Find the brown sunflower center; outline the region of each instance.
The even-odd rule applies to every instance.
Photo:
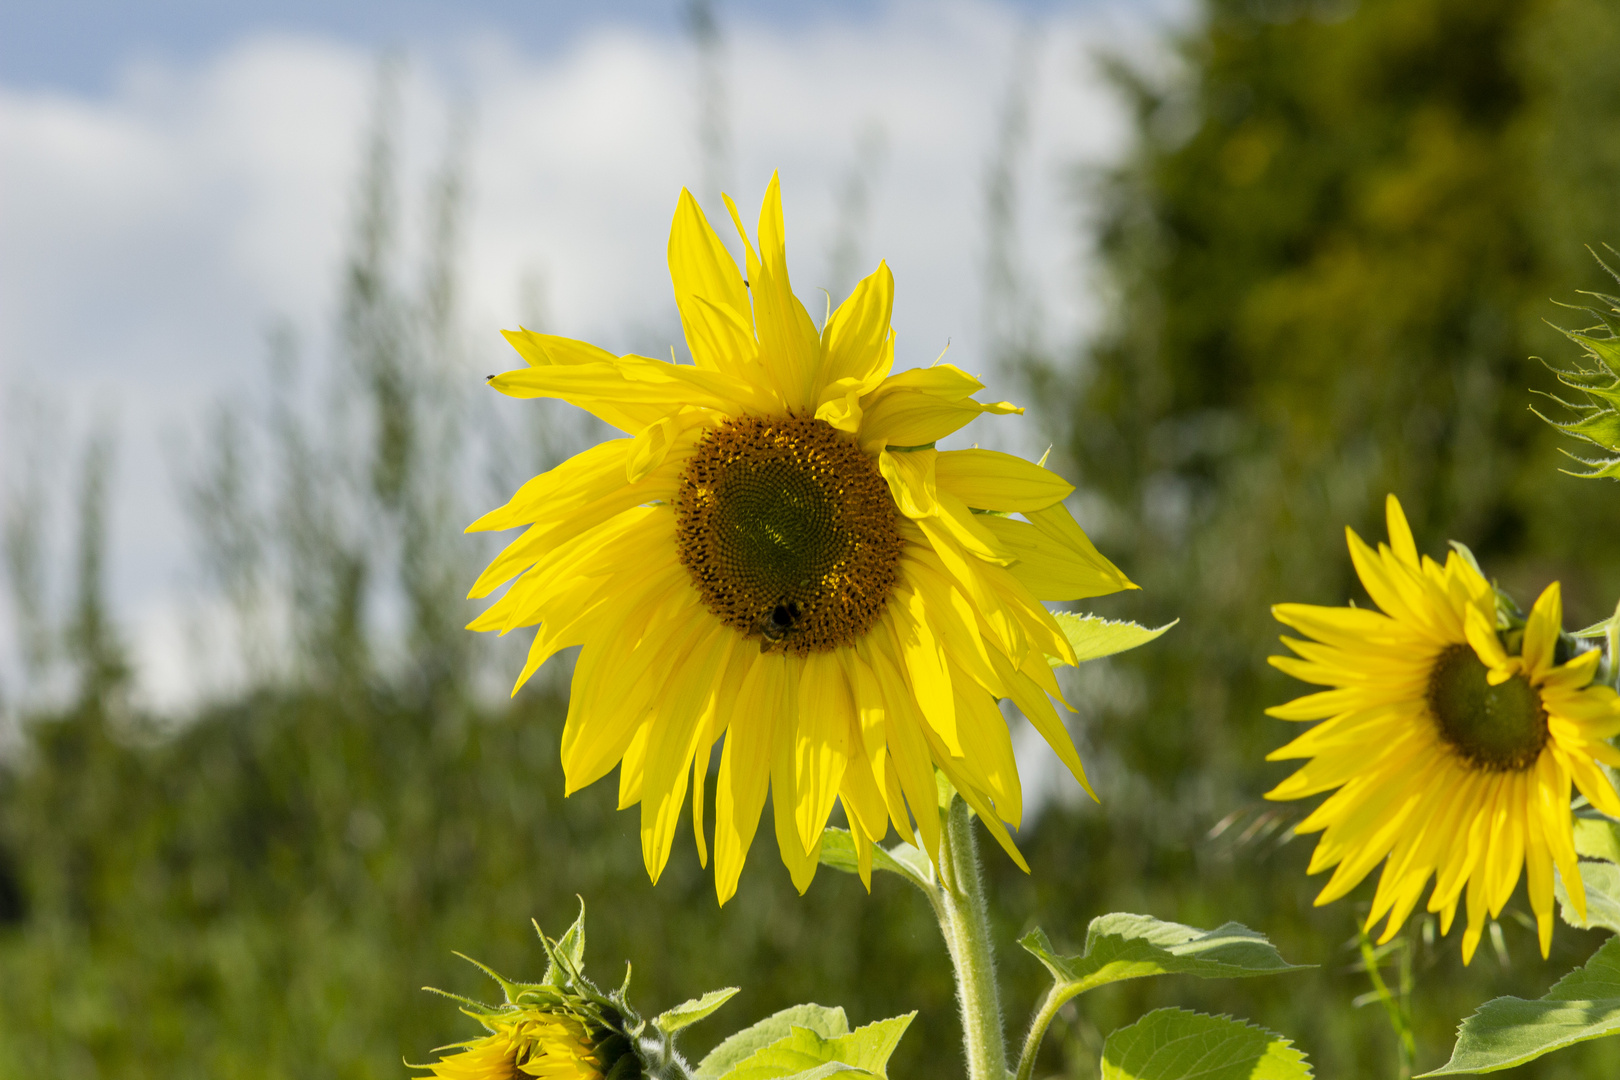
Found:
[[[866,633],[884,611],[898,575],[898,561],[903,545],[897,529],[897,511],[881,473],[850,437],[816,418],[788,417],[731,419],[704,433],[682,473],[676,504],[679,559],[687,568],[707,607],[723,621],[760,640],[762,651],[786,651],[801,656],[850,644]]]
[[[1522,771],[1534,764],[1548,738],[1548,721],[1537,690],[1520,674],[1492,687],[1487,680],[1487,669],[1469,645],[1451,645],[1438,655],[1429,678],[1427,700],[1443,739],[1475,767],[1490,771]]]

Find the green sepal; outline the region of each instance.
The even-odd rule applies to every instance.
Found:
[[[794,1027],[807,1028],[826,1038],[836,1038],[849,1032],[847,1017],[841,1007],[826,1007],[815,1004],[804,1004],[782,1010],[725,1039],[699,1063],[694,1072],[694,1080],[718,1080],[733,1067],[756,1052],[789,1036]]]
[[[1150,629],[1133,622],[1109,620],[1098,616],[1053,611],[1053,616],[1064,633],[1079,663],[1121,653],[1153,641],[1180,621],[1176,620],[1157,629]],[[1065,662],[1054,658],[1048,659],[1054,667]]]
[[[911,844],[901,842],[886,850],[877,844],[872,845],[871,868],[897,874],[925,891],[934,887],[934,869],[926,854]],[[820,864],[842,872],[858,875],[860,871],[858,855],[852,834],[846,829],[829,826],[823,832],[820,853]]]
[[[719,1074],[704,1072],[709,1060],[699,1067],[699,1077],[716,1076],[716,1080],[814,1080],[837,1073],[853,1072],[866,1076],[885,1078],[887,1061],[914,1016],[915,1012],[864,1026],[848,1033],[826,1036],[810,1027],[790,1022],[788,1034],[738,1060]]]
[[[1140,915],[1117,913],[1097,917],[1088,927],[1085,951],[1078,956],[1058,956],[1044,932],[1038,927],[1020,940],[1020,945],[1044,964],[1056,982],[1053,991],[1062,1002],[1099,986],[1120,981],[1164,974],[1188,974],[1204,978],[1237,978],[1304,970],[1305,966],[1289,964],[1263,935],[1233,922],[1209,932]]]
[[[652,1020],[653,1027],[667,1035],[671,1035],[709,1016],[740,991],[736,986],[708,992],[699,998],[690,1000],[663,1012]]]
[[[571,927],[554,942],[550,941],[535,920],[531,921],[548,954],[548,965],[543,981],[547,985],[566,985],[558,979],[572,978],[577,979],[582,974],[586,941],[585,924],[585,903],[582,897],[577,896],[580,906],[579,914]]]
[[[1582,438],[1611,451],[1620,451],[1620,415],[1612,411],[1603,410],[1593,412],[1575,421],[1564,423],[1554,422],[1554,426],[1566,434]],[[1589,390],[1590,394],[1604,393],[1597,390]]]
[[[1102,1080],[1184,1080],[1193,1076],[1201,1080],[1310,1080],[1313,1074],[1304,1054],[1293,1047],[1291,1041],[1269,1030],[1227,1017],[1210,1016],[1176,1008],[1164,1008],[1149,1013],[1137,1022],[1113,1032],[1105,1042],[1101,1070]]]
[[[1533,1001],[1514,997],[1500,997],[1485,1003],[1459,1026],[1456,1045],[1447,1064],[1422,1076],[1435,1076],[1486,1073],[1514,1067],[1575,1043],[1620,1034],[1620,937],[1610,937],[1584,965],[1564,977],[1541,998]]]

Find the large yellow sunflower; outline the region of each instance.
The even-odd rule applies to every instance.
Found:
[[[700,860],[708,861],[702,800],[712,749],[724,737],[715,811],[716,888],[722,903],[732,895],[770,788],[779,850],[801,892],[810,883],[833,802],[841,799],[864,864],[889,827],[937,852],[936,765],[1022,866],[1003,824],[1021,820],[1020,782],[998,698],[1014,701],[1084,785],[1082,766],[1050,698],[1062,700],[1048,660],[1075,663],[1075,654],[1042,600],[1073,600],[1135,587],[1096,550],[1062,503],[1073,487],[1036,463],[989,450],[936,451],[933,444],[983,413],[1021,412],[1015,405],[974,401],[982,383],[947,363],[892,374],[892,275],[882,263],[818,329],[789,287],[778,182],[773,175],[760,214],[757,254],[730,199],[725,199],[747,255],[745,279],[689,193],[681,192],[668,248],[675,295],[693,365],[611,353],[578,341],[520,330],[505,335],[530,366],[491,378],[493,387],[515,397],[561,397],[626,432],[531,480],[468,530],[528,528],[490,564],[470,593],[476,598],[518,578],[470,628],[502,631],[539,625],[520,684],[558,650],[580,644],[561,753],[570,794],[620,766],[620,807],[640,803],[644,861],[655,882],[666,862],[690,781]]]
[[[1437,877],[1426,908],[1439,914],[1446,934],[1466,888],[1468,920],[1461,948],[1465,962],[1471,960],[1488,916],[1497,917],[1527,865],[1529,893],[1544,957],[1551,943],[1555,865],[1583,918],[1585,899],[1572,838],[1571,783],[1602,812],[1620,817],[1620,799],[1598,762],[1620,766],[1620,754],[1607,740],[1620,732],[1620,698],[1607,686],[1591,685],[1600,656],[1594,648],[1560,665],[1555,659],[1562,618],[1559,585],[1547,586],[1521,629],[1499,620],[1495,591],[1470,561],[1451,551],[1444,566],[1419,555],[1401,507],[1392,494],[1387,501],[1388,544],[1374,551],[1347,529],[1350,553],[1363,585],[1381,611],[1284,604],[1272,608],[1276,619],[1316,640],[1282,639],[1299,656],[1270,658],[1273,665],[1306,682],[1333,687],[1267,711],[1275,718],[1321,722],[1268,759],[1313,759],[1266,796],[1294,800],[1338,788],[1296,831],[1323,831],[1308,872],[1337,868],[1316,903],[1342,898],[1384,860],[1367,928],[1388,914],[1382,941],[1392,937],[1413,910],[1432,874]]]

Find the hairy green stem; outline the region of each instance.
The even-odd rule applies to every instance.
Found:
[[[1006,1052],[985,893],[968,805],[957,796],[944,816],[940,853],[940,881],[935,909],[955,970],[969,1080],[1007,1080]]]
[[[1036,1056],[1048,1028],[1062,1006],[1068,999],[1059,993],[1059,987],[1054,985],[1045,996],[1033,1019],[1022,1050],[1016,1072],[1016,1080],[1030,1080],[1034,1068]]]

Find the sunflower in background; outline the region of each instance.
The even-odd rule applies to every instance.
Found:
[[[1298,657],[1271,657],[1273,665],[1306,682],[1332,687],[1267,711],[1283,720],[1323,721],[1267,759],[1313,759],[1267,795],[1269,799],[1296,799],[1338,789],[1297,828],[1298,833],[1322,832],[1308,872],[1337,868],[1316,903],[1340,899],[1384,860],[1367,928],[1388,916],[1381,942],[1392,938],[1417,904],[1431,876],[1436,879],[1427,904],[1446,934],[1466,893],[1467,921],[1461,949],[1466,964],[1477,948],[1487,918],[1499,915],[1525,869],[1543,957],[1552,937],[1555,865],[1582,919],[1586,903],[1573,840],[1571,783],[1600,811],[1620,818],[1620,798],[1598,763],[1620,766],[1620,753],[1607,741],[1620,732],[1620,699],[1609,686],[1592,685],[1601,654],[1595,649],[1558,664],[1562,609],[1558,583],[1546,587],[1522,628],[1499,616],[1496,592],[1470,559],[1452,551],[1444,566],[1419,555],[1400,505],[1392,494],[1387,501],[1388,542],[1374,551],[1347,528],[1351,559],[1377,610],[1285,604],[1273,607],[1275,618],[1315,640],[1282,639]]]
[[[671,278],[693,365],[614,354],[578,341],[520,330],[505,335],[530,366],[491,378],[494,388],[515,397],[561,397],[625,432],[532,480],[468,531],[527,528],[482,574],[470,594],[478,598],[517,578],[470,627],[482,631],[539,626],[518,686],[560,649],[580,645],[561,751],[569,794],[620,767],[620,807],[640,803],[643,859],[654,882],[665,866],[690,782],[697,847],[705,865],[704,782],[714,746],[724,737],[715,807],[716,890],[722,903],[732,895],[770,789],[779,850],[801,892],[813,876],[828,815],[841,799],[867,878],[873,842],[893,828],[938,857],[937,766],[1022,867],[1003,822],[1017,826],[1022,812],[1019,779],[999,698],[1014,701],[1084,786],[1083,768],[1051,699],[1062,699],[1050,665],[1077,657],[1044,601],[1074,600],[1136,587],[1094,547],[1062,503],[1073,487],[1036,463],[988,450],[937,451],[933,444],[981,415],[1021,412],[1015,405],[974,401],[983,384],[948,363],[893,373],[892,276],[882,263],[818,329],[789,287],[778,180],[773,176],[760,212],[757,254],[730,199],[725,199],[746,253],[746,280],[688,192],[681,193],[669,243]]]

